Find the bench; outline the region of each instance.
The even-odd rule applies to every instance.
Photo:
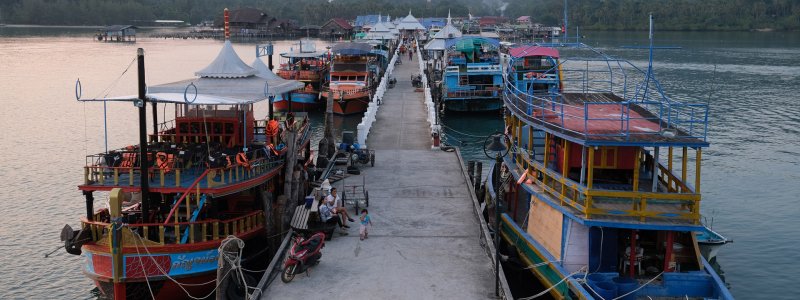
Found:
[[[326,240],[330,240],[336,227],[336,224],[327,224],[322,221],[319,212],[319,206],[323,196],[318,187],[312,194],[315,200],[312,202],[312,206],[308,208],[304,205],[300,205],[296,207],[289,227],[302,234],[309,234],[322,231],[326,234]]]

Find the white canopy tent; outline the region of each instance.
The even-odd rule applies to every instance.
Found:
[[[402,19],[400,23],[397,25],[397,29],[402,30],[425,30],[425,28],[411,13],[411,11],[409,11],[409,15]]]
[[[271,95],[277,95],[305,87],[304,84],[298,81],[283,79],[272,73],[260,59],[256,58],[252,67],[244,63],[234,50],[229,41],[226,41],[217,57],[206,67],[195,73],[200,78],[193,78],[149,87],[146,93],[147,101],[162,103],[168,103],[198,105],[235,105],[256,103],[267,99]],[[123,96],[99,99],[79,99],[79,101],[138,101],[138,96]]]

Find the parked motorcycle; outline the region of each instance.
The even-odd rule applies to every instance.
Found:
[[[311,267],[317,265],[321,256],[321,249],[324,247],[325,233],[319,232],[306,239],[301,236],[294,237],[293,243],[283,264],[283,272],[280,279],[285,283],[292,281],[295,275],[305,272]]]
[[[421,88],[422,86],[422,78],[421,74],[416,74],[411,76],[412,86],[416,88]]]

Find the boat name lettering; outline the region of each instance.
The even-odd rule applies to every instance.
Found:
[[[172,269],[182,268],[187,271],[192,269],[193,265],[198,264],[206,264],[218,261],[218,255],[212,253],[211,255],[195,257],[187,257],[187,255],[181,255],[177,257],[177,261],[173,263]]]

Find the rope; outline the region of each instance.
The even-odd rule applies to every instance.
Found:
[[[631,294],[636,292],[652,282],[659,277],[665,272],[663,271],[648,281],[644,284],[633,290],[625,294],[619,296],[613,299],[614,300],[622,299],[623,298]],[[687,298],[688,300],[688,295]]]
[[[176,280],[167,274],[169,272],[164,271],[159,264],[155,260],[144,242],[143,238],[135,231],[131,231],[142,243],[142,245],[146,252],[157,268],[165,277],[179,286],[189,298],[196,300],[201,300],[206,299],[215,293],[219,287],[221,282],[228,277],[228,276],[233,269],[229,270],[222,278],[217,284],[213,290],[208,294],[202,297],[195,297],[188,292],[183,286],[201,286],[209,284],[217,281],[216,279],[203,283],[195,284],[181,283]],[[138,252],[138,243],[134,243],[137,247],[137,254]],[[145,273],[145,277],[147,281],[147,274]]]
[[[520,300],[528,300],[537,298],[542,296],[546,294],[551,290],[557,287],[557,286],[573,276],[579,273],[582,273],[587,267],[585,266],[580,269],[568,275],[555,284],[541,292],[537,294],[527,297],[517,299]]]
[[[132,65],[136,62],[138,57],[134,57],[133,59],[128,65],[122,73],[107,87],[103,90],[98,93],[94,98],[100,98],[101,93],[102,94],[104,98],[108,96],[113,88],[117,85],[123,76],[128,72]]]

